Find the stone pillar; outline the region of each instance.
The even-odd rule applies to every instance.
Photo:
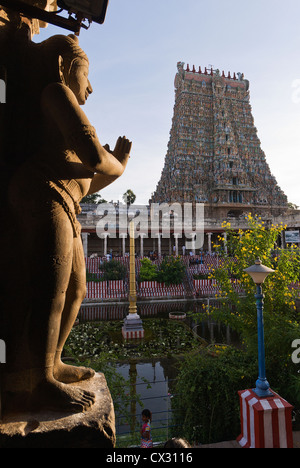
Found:
[[[104,246],[103,248],[104,252],[104,256],[108,255],[107,254],[108,246],[108,238],[109,234],[104,233],[104,239],[103,237]]]
[[[83,246],[84,254],[85,257],[88,257],[88,239],[89,233],[83,232],[81,234]]]
[[[223,233],[224,237],[224,251],[227,256],[228,251],[227,244],[227,233],[225,232]]]
[[[178,238],[179,234],[175,233],[174,232],[175,246],[175,255],[178,256]]]
[[[140,257],[143,258],[144,256],[144,242],[143,240],[146,235],[145,233],[141,233],[140,236]]]
[[[120,234],[120,236],[122,240],[122,256],[125,257],[126,251],[126,239],[127,235],[125,234]]]
[[[157,234],[158,242],[158,257],[161,257],[161,234],[159,233]]]
[[[196,234],[197,233],[193,234],[192,245],[192,250],[194,256],[196,253],[195,248],[195,244]]]
[[[208,239],[208,249],[210,255],[212,253],[212,249],[211,242],[212,233],[207,233]]]
[[[286,248],[285,236],[285,232],[283,229],[281,232],[281,248],[284,249]]]

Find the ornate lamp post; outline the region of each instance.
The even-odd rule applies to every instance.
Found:
[[[250,275],[257,287],[257,292],[255,296],[256,300],[257,310],[258,341],[258,354],[259,374],[258,378],[256,382],[256,388],[252,390],[260,397],[264,398],[265,397],[273,396],[273,394],[270,390],[270,386],[266,378],[265,363],[264,331],[263,316],[263,300],[264,296],[262,292],[262,285],[266,278],[270,273],[274,273],[275,271],[263,265],[260,259],[257,259],[254,265],[244,270],[244,271]]]
[[[244,270],[250,275],[257,287],[257,291],[256,295],[258,332],[258,352],[259,374],[256,384],[256,388],[243,390],[239,391],[241,422],[241,433],[237,440],[242,447],[259,448],[293,448],[292,406],[283,398],[270,389],[269,383],[266,378],[265,365],[264,333],[263,318],[263,300],[262,285],[268,275],[275,271],[261,264],[260,259],[257,259],[254,265]]]

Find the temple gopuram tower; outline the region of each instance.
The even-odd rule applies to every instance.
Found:
[[[249,93],[249,83],[241,73],[226,76],[218,70],[209,69],[195,71],[195,67],[184,69],[184,63],[180,62],[176,65],[178,70],[175,79],[175,104],[169,143],[161,178],[151,199],[153,203],[196,202],[205,204],[205,216],[210,218],[225,219],[229,217],[238,217],[248,212],[265,216],[277,216],[287,210],[287,198],[277,184],[275,177],[272,175],[258,137],[252,114]]]

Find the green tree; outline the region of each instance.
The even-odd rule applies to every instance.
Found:
[[[299,426],[300,394],[300,378],[297,366],[291,359],[293,341],[300,337],[300,330],[295,302],[297,292],[293,287],[293,283],[299,280],[299,249],[294,246],[286,250],[274,249],[275,243],[285,226],[281,225],[267,227],[259,217],[253,217],[249,213],[247,231],[234,232],[228,222],[222,227],[226,230],[227,250],[233,254],[231,258],[225,255],[222,248],[225,237],[219,236],[220,244],[214,247],[220,251],[220,268],[211,271],[211,278],[217,286],[216,293],[218,300],[218,307],[203,308],[211,319],[227,325],[240,333],[241,349],[226,347],[218,355],[211,356],[209,349],[183,361],[175,392],[178,396],[174,400],[176,419],[174,425],[182,423],[180,435],[190,440],[199,440],[203,443],[218,442],[236,437],[240,421],[237,391],[254,387],[258,372],[257,341],[257,316],[255,298],[256,287],[251,278],[244,270],[255,262],[258,256],[265,265],[274,269],[275,273],[268,276],[263,285],[264,299],[264,317],[266,373],[272,389],[286,399],[295,407],[296,421],[293,428]],[[203,315],[196,317],[203,321]],[[238,293],[237,286],[243,291]]]
[[[264,222],[258,217],[252,217],[250,213],[247,218],[249,227],[246,231],[241,231],[236,232],[231,229],[230,222],[224,225],[227,235],[227,249],[235,254],[233,258],[221,258],[221,268],[212,271],[211,278],[215,280],[219,288],[216,293],[216,297],[222,302],[222,308],[213,310],[214,315],[218,315],[220,319],[242,334],[248,345],[256,336],[256,309],[254,296],[256,287],[251,278],[244,270],[253,264],[257,258],[261,259],[262,263],[276,271],[268,276],[263,285],[264,299],[264,312],[266,332],[267,337],[276,332],[275,321],[284,322],[286,326],[295,322],[296,312],[295,300],[297,292],[293,285],[299,280],[300,264],[299,250],[293,246],[289,250],[278,249],[274,250],[275,243],[284,228],[283,224],[266,227]],[[240,294],[241,289],[245,294]],[[270,327],[270,331],[268,335],[268,327]],[[222,247],[217,245],[216,249]]]
[[[81,203],[92,204],[97,204],[106,203],[106,200],[104,200],[99,192],[93,194],[87,195],[82,199]]]
[[[132,190],[130,189],[128,189],[123,195],[123,199],[124,203],[128,205],[132,205],[135,201],[136,200],[136,196]]]

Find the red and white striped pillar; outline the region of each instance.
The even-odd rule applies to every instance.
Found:
[[[259,398],[253,390],[244,390],[238,392],[240,400],[241,428],[241,433],[237,440],[242,448],[293,448],[292,417],[292,413],[293,407],[288,402],[272,391],[273,396],[265,398]]]

